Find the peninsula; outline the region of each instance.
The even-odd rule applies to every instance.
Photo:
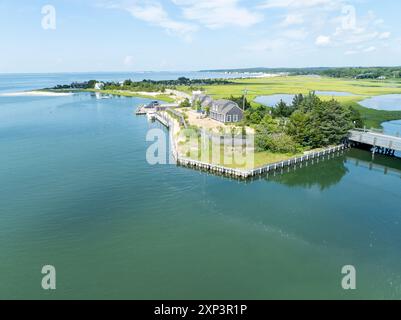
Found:
[[[260,168],[270,165],[303,158],[344,144],[351,129],[368,128],[380,129],[382,122],[401,119],[401,110],[385,111],[363,107],[360,103],[369,98],[384,95],[401,94],[401,85],[399,79],[362,79],[358,77],[340,78],[297,74],[290,75],[281,73],[276,76],[229,79],[190,79],[182,77],[176,80],[162,81],[145,80],[137,82],[130,80],[118,82],[102,82],[94,80],[83,83],[73,83],[68,86],[57,86],[48,90],[55,92],[87,91],[111,95],[142,97],[169,103],[164,106],[159,104],[148,107],[142,106],[140,114],[158,112],[166,121],[175,125],[173,136],[177,154],[184,158],[222,167],[247,170]],[[239,139],[244,139],[245,136],[252,137],[252,160],[239,164],[231,160],[251,151]],[[276,103],[263,103],[261,97],[269,97],[278,96]],[[202,143],[206,135],[210,141],[206,144]],[[232,140],[228,143],[223,141],[224,137]],[[288,95],[291,99],[285,99]]]

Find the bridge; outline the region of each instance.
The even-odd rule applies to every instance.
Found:
[[[373,152],[376,152],[385,154],[394,155],[395,151],[401,151],[401,137],[380,133],[374,131],[366,130],[351,130],[348,137],[349,141],[362,144],[368,145],[373,147]]]

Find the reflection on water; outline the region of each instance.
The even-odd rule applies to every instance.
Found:
[[[366,168],[374,171],[383,173],[385,175],[393,175],[401,177],[401,158],[394,158],[382,155],[377,155],[373,158],[369,152],[356,149],[350,150],[342,151],[332,155],[298,164],[289,168],[281,169],[264,177],[264,179],[277,182],[292,187],[300,187],[309,189],[314,187],[318,187],[322,191],[338,184],[346,176],[349,171],[346,165],[352,163],[353,166]],[[296,174],[292,173],[296,170]]]
[[[373,158],[371,153],[364,150],[352,149],[342,150],[332,154],[302,162],[291,166],[277,169],[265,174],[239,181],[244,184],[250,184],[262,180],[280,183],[289,187],[299,187],[309,189],[316,187],[322,192],[338,184],[349,172],[348,165],[364,168],[388,175],[393,175],[401,177],[401,158],[377,154]],[[212,173],[203,169],[182,167],[190,171],[201,171],[205,174],[211,176],[219,176],[219,173]],[[237,178],[221,175],[223,178],[234,181],[238,181]]]
[[[348,170],[345,165],[346,161],[345,155],[348,151],[338,153],[326,158],[326,157],[309,161],[292,168],[293,170],[283,171],[283,174],[266,178],[269,180],[281,183],[291,187],[300,187],[309,189],[316,186],[322,191],[331,187],[339,183],[343,177],[347,174]],[[285,174],[289,171],[293,171],[297,169],[297,174]]]
[[[355,166],[369,169],[369,170],[381,173],[385,175],[392,175],[401,178],[401,158],[397,157],[391,157],[384,155],[378,154],[374,155],[374,159],[372,159],[372,155],[367,152],[353,152],[348,158],[347,156],[347,161],[352,163]]]

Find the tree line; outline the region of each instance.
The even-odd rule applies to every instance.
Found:
[[[232,82],[224,79],[190,79],[185,77],[181,77],[176,80],[151,80],[145,79],[141,81],[134,81],[130,79],[121,82],[109,81],[101,81],[93,80],[82,82],[76,82],[66,85],[58,85],[52,88],[57,90],[64,89],[94,89],[97,82],[102,82],[104,85],[104,90],[119,90],[153,92],[164,92],[168,89],[175,89],[179,86],[187,86],[194,90],[201,89],[202,86],[209,85],[223,85],[232,84]]]
[[[387,78],[401,78],[401,67],[397,66],[395,67],[342,67],[338,68],[326,67],[294,68],[258,68],[238,69],[204,70],[210,72],[220,72],[243,73],[284,73],[295,76],[298,75],[317,75],[338,78],[370,79],[377,79],[382,77]]]
[[[363,126],[359,112],[351,107],[342,105],[336,100],[323,101],[312,92],[305,96],[301,94],[295,96],[291,105],[281,101],[273,108],[266,107],[261,105],[253,108],[248,108],[244,113],[244,124],[254,128],[256,134],[255,143],[258,150],[283,153],[297,153],[305,150],[339,144],[347,135],[350,129]]]

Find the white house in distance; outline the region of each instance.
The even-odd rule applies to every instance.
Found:
[[[204,94],[200,92],[194,92],[191,101],[194,105],[198,100],[203,110],[209,107],[209,117],[215,120],[226,124],[229,123],[236,123],[240,122],[243,118],[243,111],[238,105],[238,104],[232,101],[223,99],[215,100],[209,96]]]
[[[103,82],[99,82],[95,84],[94,89],[97,90],[103,90],[105,85]]]

